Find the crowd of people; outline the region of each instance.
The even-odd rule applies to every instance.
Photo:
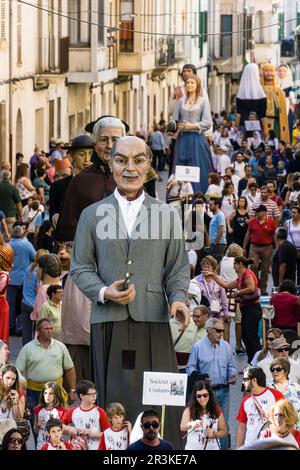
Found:
[[[300,123],[296,120],[294,96],[287,66],[274,67],[269,63],[261,67],[261,79],[257,64],[248,64],[243,71],[234,109],[220,115],[211,112],[208,96],[192,64],[186,64],[182,71],[182,84],[170,95],[169,110],[170,121],[157,123],[147,133],[140,131],[133,137],[127,124],[114,116],[103,116],[87,125],[85,131],[68,145],[57,139],[46,153],[36,147],[28,165],[23,155],[17,154],[14,180],[10,163],[3,162],[0,174],[0,437],[2,450],[26,450],[26,440],[32,439],[37,450],[168,450],[185,448],[189,450],[224,450],[230,447],[229,413],[231,404],[230,388],[237,380],[236,354],[246,354],[248,365],[243,372],[243,397],[236,413],[238,424],[236,447],[251,446],[259,439],[273,439],[293,448],[300,448],[300,361],[299,346],[300,298],[298,291],[300,276]],[[157,406],[147,410],[142,405],[143,371],[182,373],[188,375],[186,408],[171,407],[161,436],[161,419]],[[197,167],[200,171],[198,181],[177,180],[176,166]],[[15,364],[10,364],[10,336],[22,336],[22,345]],[[266,302],[268,315],[266,335],[260,328]],[[166,170],[168,174],[164,201],[159,201],[158,184],[161,195]]]

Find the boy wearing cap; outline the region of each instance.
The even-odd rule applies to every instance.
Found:
[[[255,211],[256,217],[250,220],[248,230],[245,237],[243,247],[244,251],[246,251],[249,241],[251,242],[250,246],[249,257],[254,260],[253,270],[258,279],[259,264],[261,273],[259,284],[261,295],[267,295],[267,286],[269,270],[272,254],[273,245],[276,228],[275,220],[267,215],[267,206],[260,204]]]
[[[228,149],[225,144],[222,145],[218,146],[218,152],[217,167],[217,171],[222,177],[224,176],[226,172],[226,168],[230,167],[231,165],[231,161],[228,155],[227,156]]]

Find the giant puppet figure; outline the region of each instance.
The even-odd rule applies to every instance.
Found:
[[[184,330],[189,323],[189,311],[187,305],[187,293],[189,282],[189,264],[178,214],[170,207],[145,194],[143,187],[151,162],[146,143],[137,137],[127,136],[119,139],[112,148],[110,165],[117,188],[109,197],[89,206],[82,211],[76,232],[70,273],[75,284],[92,301],[91,318],[91,345],[92,375],[99,393],[99,404],[106,407],[110,402],[120,401],[124,404],[129,419],[134,419],[142,406],[143,371],[166,372],[179,372],[169,326],[168,303],[171,316],[177,316]],[[179,448],[181,439],[178,435],[175,411],[168,410],[168,419],[166,423],[166,433],[171,430],[173,443]],[[124,277],[132,274],[132,284],[126,285]]]
[[[286,111],[286,100],[284,91],[276,84],[276,67],[270,63],[266,63],[261,66],[261,82],[267,97],[267,107],[266,118],[264,124],[264,134],[265,140],[268,140],[268,132],[272,129],[279,140],[283,140],[286,142],[290,142],[288,119]]]
[[[293,86],[294,85],[291,71],[290,67],[286,64],[281,64],[277,69],[277,82],[281,89],[284,91],[286,99],[286,109],[288,117],[289,129],[290,134],[290,138],[292,138],[292,133],[295,119],[294,115],[296,102],[295,97]]]

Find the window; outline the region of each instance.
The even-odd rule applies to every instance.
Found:
[[[20,66],[22,65],[22,18],[22,5],[18,3],[17,6],[17,65]]]
[[[104,20],[105,16],[104,14],[105,6],[104,7],[105,0],[98,0],[98,25],[99,23],[98,30],[98,43],[100,44],[104,44],[104,30],[103,26],[105,22]]]
[[[90,25],[86,22],[90,21],[90,12],[89,14],[90,6],[90,0],[70,0],[70,16],[75,19],[70,21],[69,25],[70,31],[71,45],[79,45],[77,44],[85,45],[89,45],[90,41]]]
[[[120,40],[119,44],[120,48],[120,52],[133,52],[134,48],[134,35],[133,31],[134,27],[134,23],[132,15],[133,15],[133,1],[127,1],[121,0],[120,9],[120,29],[121,27],[119,38],[120,36]]]
[[[55,136],[54,121],[54,100],[50,100],[49,103],[49,138],[53,138],[57,136]]]
[[[61,136],[61,97],[58,97],[57,100],[57,135],[60,136]]]
[[[221,33],[223,33],[221,36],[220,41],[220,45],[221,57],[226,58],[228,58],[232,56],[232,15],[221,15]]]
[[[0,41],[5,41],[6,39],[6,23],[5,0],[1,0],[0,9],[1,7],[1,14],[0,18],[1,24],[0,37]]]
[[[200,57],[203,57],[203,47],[205,42],[207,42],[208,38],[208,16],[207,11],[203,12],[200,12],[199,15],[199,46],[198,44],[199,49]]]
[[[278,16],[278,39],[280,42],[283,38],[284,40],[284,27],[285,25],[284,20],[285,16],[284,13],[279,13]]]

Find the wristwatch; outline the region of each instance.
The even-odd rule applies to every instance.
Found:
[[[70,389],[70,392],[72,392],[76,393],[76,389],[72,389],[74,388]]]

